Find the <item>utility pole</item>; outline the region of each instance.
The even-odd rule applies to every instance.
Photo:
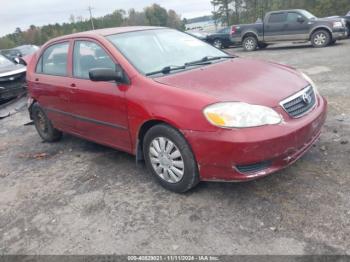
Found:
[[[94,30],[95,30],[94,24],[93,20],[92,11],[93,8],[90,6],[89,5],[88,10],[90,14],[90,19],[93,31]]]

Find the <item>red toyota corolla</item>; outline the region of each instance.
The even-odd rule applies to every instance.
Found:
[[[163,186],[175,192],[184,192],[192,188],[200,181],[246,181],[265,176],[288,166],[304,154],[318,138],[326,116],[327,101],[317,92],[315,84],[304,74],[284,65],[231,56],[189,35],[172,29],[151,27],[127,27],[92,31],[66,36],[48,41],[29,63],[27,77],[30,93],[29,110],[39,135],[46,141],[56,141],[65,132],[136,155],[136,160],[144,160],[148,168]]]

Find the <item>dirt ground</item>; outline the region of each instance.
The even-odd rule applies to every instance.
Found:
[[[58,143],[51,144],[42,142],[32,125],[24,125],[29,122],[26,109],[0,121],[0,254],[214,254],[350,254],[350,49],[350,39],[328,48],[314,49],[307,45],[288,47],[279,45],[253,53],[244,53],[240,48],[228,50],[242,56],[274,61],[291,65],[308,73],[316,82],[320,91],[329,100],[329,116],[319,141],[303,158],[289,168],[263,179],[246,183],[202,183],[189,193],[182,195],[171,193],[160,187],[146,171],[144,165],[136,165],[133,156],[67,135]]]

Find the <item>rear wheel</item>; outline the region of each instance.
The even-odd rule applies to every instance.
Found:
[[[318,30],[312,34],[311,41],[313,46],[317,48],[320,48],[328,46],[331,42],[332,41],[331,36],[329,32],[325,30]]]
[[[258,45],[258,41],[257,41],[256,37],[252,36],[248,36],[244,38],[243,42],[243,46],[244,50],[249,52],[254,51],[256,50]]]
[[[62,136],[62,132],[54,128],[51,122],[48,118],[45,112],[38,104],[39,103],[35,103],[32,107],[32,112],[31,112],[34,123],[35,126],[38,133],[43,140],[47,142],[54,142],[60,140]]]
[[[199,178],[197,164],[189,145],[185,139],[179,131],[167,125],[161,124],[162,125],[157,125],[151,128],[146,134],[143,141],[143,149],[146,166],[162,186],[171,191],[178,193],[186,192],[198,184]]]

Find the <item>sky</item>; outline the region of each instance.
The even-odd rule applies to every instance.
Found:
[[[89,17],[88,6],[93,6],[93,15],[97,17],[110,13],[117,9],[123,9],[127,10],[134,7],[137,10],[141,10],[145,7],[150,5],[156,3],[167,9],[173,9],[184,18],[191,18],[204,15],[211,14],[212,8],[209,0],[0,0],[0,36],[14,32],[18,26],[24,31],[31,25],[41,26],[46,24],[68,22],[70,15],[81,16],[85,18]]]

